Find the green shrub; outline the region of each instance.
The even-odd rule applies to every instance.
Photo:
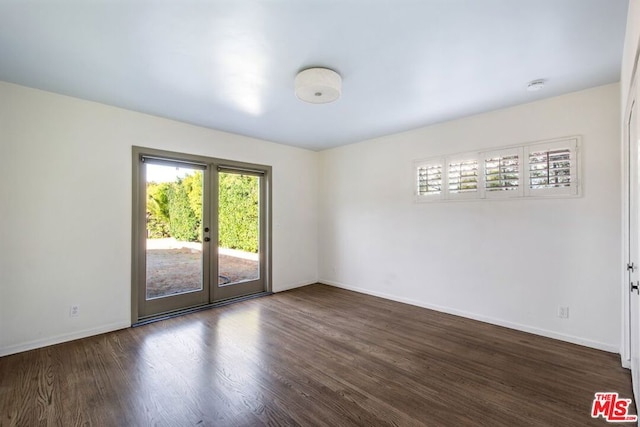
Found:
[[[149,238],[173,237],[183,241],[202,241],[202,185],[203,175],[200,171],[171,183],[147,183],[147,226]],[[259,177],[220,172],[219,177],[219,245],[222,247],[257,253],[259,241]]]
[[[182,180],[178,180],[178,182],[171,186],[169,192],[169,227],[171,236],[180,241],[194,241],[198,240],[200,224],[196,216],[189,203],[189,199],[186,189],[182,184]]]
[[[161,238],[170,237],[169,222],[169,208],[168,193],[171,183],[152,183],[147,184],[147,229],[149,238]]]
[[[219,173],[219,243],[221,247],[236,249],[249,252],[258,253],[259,218],[259,178],[254,176],[248,176],[229,173]]]

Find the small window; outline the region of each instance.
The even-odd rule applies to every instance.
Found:
[[[472,152],[414,162],[416,201],[428,201],[466,199],[483,199],[537,197],[576,196],[580,195],[579,177],[580,171],[579,154],[580,138],[578,136],[537,143],[506,147],[478,153]]]
[[[484,182],[485,196],[488,198],[497,197],[517,197],[522,196],[522,148],[514,148],[485,153],[484,154]]]
[[[417,163],[416,166],[417,190],[417,196],[424,199],[433,198],[441,198],[443,193],[443,162],[440,160],[435,160],[425,163]]]
[[[442,190],[442,165],[437,165],[428,165],[418,168],[419,192],[420,195],[436,194],[440,194]]]
[[[533,145],[525,147],[528,167],[526,171],[526,195],[530,196],[545,195],[578,195],[577,168],[577,140],[571,139],[545,144]]]
[[[479,163],[477,158],[468,158],[455,159],[451,158],[447,160],[447,187],[449,198],[470,198],[479,196]]]

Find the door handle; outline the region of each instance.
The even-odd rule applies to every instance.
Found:
[[[638,282],[636,282],[635,286],[633,281],[632,283],[631,281],[630,286],[630,292],[632,292],[632,294],[635,290],[639,296],[640,294],[640,281]]]

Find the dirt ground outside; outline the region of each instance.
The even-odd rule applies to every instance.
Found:
[[[178,242],[173,239],[148,239],[147,244],[147,298],[153,298],[202,289],[202,252],[200,244],[189,242]],[[238,282],[259,277],[259,267],[256,255],[234,251],[226,251],[222,249],[219,258],[219,269],[218,284],[224,284]]]

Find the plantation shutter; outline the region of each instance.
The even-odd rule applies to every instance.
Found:
[[[523,194],[522,184],[523,178],[522,164],[523,152],[522,148],[513,148],[484,153],[484,189],[486,198],[519,197]]]
[[[573,136],[559,139],[494,149],[490,151],[464,153],[432,159],[418,160],[414,162],[416,201],[428,201],[466,199],[489,199],[534,197],[577,196],[581,194],[580,181],[580,136]]]
[[[464,158],[450,158],[447,162],[447,191],[450,198],[475,198],[480,196],[480,164],[477,157],[466,157]]]
[[[417,163],[415,164],[417,187],[416,196],[423,199],[436,198],[441,198],[443,194],[443,170],[444,162],[439,159],[424,163]]]
[[[525,147],[525,155],[527,159],[527,166],[525,180],[525,194],[529,196],[544,195],[576,195],[578,190],[577,173],[577,142],[574,138],[550,143]]]

